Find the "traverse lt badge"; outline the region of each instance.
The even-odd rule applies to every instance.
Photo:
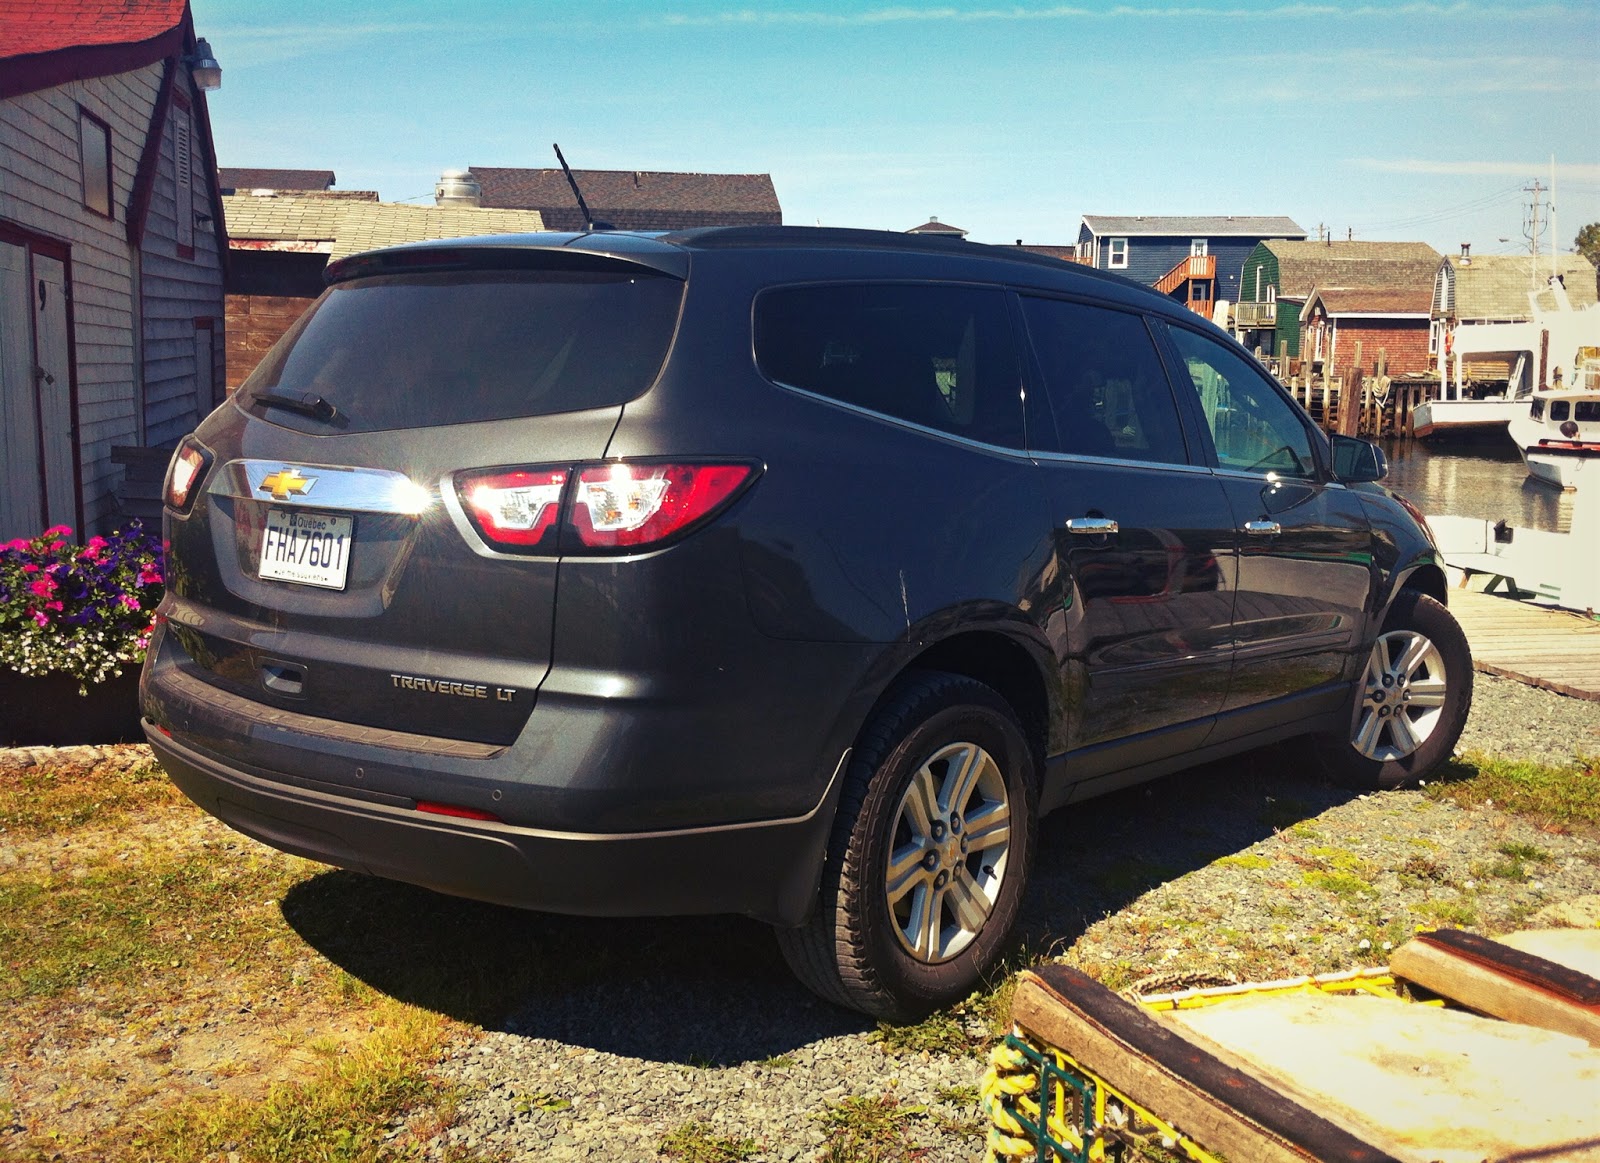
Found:
[[[276,500],[288,500],[291,494],[304,495],[310,491],[318,479],[301,476],[298,469],[290,468],[283,468],[263,479],[257,487],[259,491],[267,492]]]

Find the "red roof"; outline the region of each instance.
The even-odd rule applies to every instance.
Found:
[[[0,4],[0,59],[8,62],[0,72],[0,99],[76,80],[138,69],[183,49],[188,0],[3,0]]]

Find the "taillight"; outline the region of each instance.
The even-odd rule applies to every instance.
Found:
[[[546,555],[619,552],[655,547],[702,524],[728,505],[757,474],[753,465],[741,463],[671,463],[620,461],[560,468],[499,469],[456,474],[456,493],[475,530],[492,547],[510,552]]]
[[[565,470],[512,470],[462,474],[456,479],[456,487],[465,509],[475,528],[486,541],[498,547],[514,547],[525,552],[554,553],[561,501],[568,475]]]
[[[163,496],[166,505],[179,514],[186,513],[193,503],[195,488],[212,459],[211,453],[190,436],[184,438],[177,447],[168,468]]]
[[[634,464],[621,462],[580,469],[571,506],[571,524],[580,545],[592,549],[629,548],[648,546],[679,534],[714,514],[736,494],[752,475],[752,467],[744,464]]]

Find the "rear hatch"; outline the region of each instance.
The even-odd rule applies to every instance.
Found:
[[[469,245],[404,248],[358,257],[330,269],[331,286],[244,382],[233,401],[190,438],[209,459],[188,513],[168,511],[170,600],[165,612],[181,666],[194,677],[283,710],[368,727],[496,744],[514,740],[549,667],[558,560],[553,539],[537,537],[541,487],[557,500],[563,466],[603,456],[624,403],[650,388],[666,359],[682,301],[681,251],[664,246],[644,260],[547,247]],[[534,522],[525,543],[488,542],[473,515],[472,481],[513,479],[522,491],[508,494]]]

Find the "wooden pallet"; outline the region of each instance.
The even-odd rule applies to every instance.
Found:
[[[1510,678],[1573,697],[1600,703],[1600,621],[1577,614],[1501,597],[1457,589],[1449,595],[1449,606],[1469,639],[1475,670]]]

